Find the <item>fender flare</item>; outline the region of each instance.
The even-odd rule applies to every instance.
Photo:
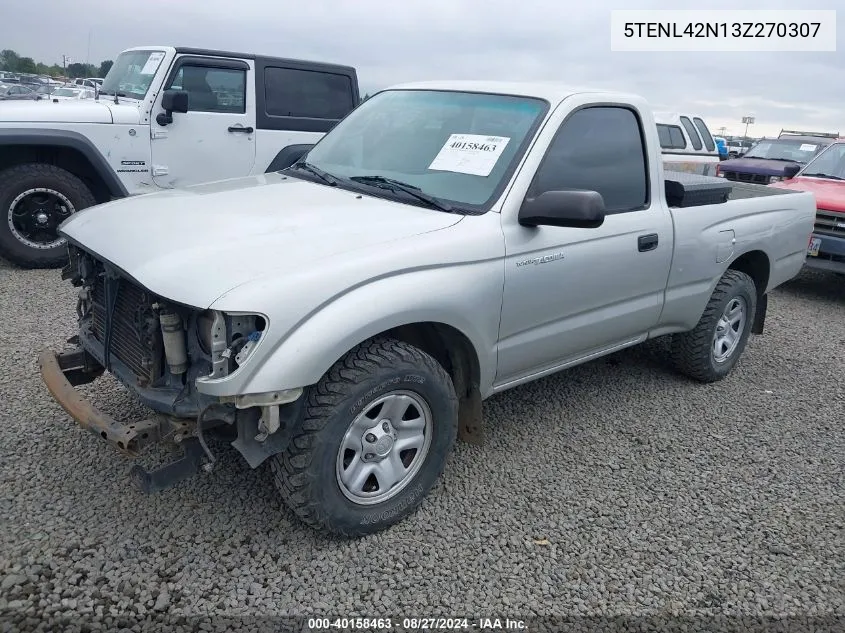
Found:
[[[316,144],[313,143],[309,144],[297,144],[289,145],[280,150],[266,169],[265,173],[275,172],[289,167],[311,149]]]
[[[0,147],[5,146],[25,145],[30,146],[55,146],[69,148],[80,152],[90,163],[97,174],[103,181],[112,197],[127,197],[129,193],[125,186],[117,176],[101,152],[82,134],[68,130],[54,129],[37,129],[16,128],[12,129],[0,129]]]

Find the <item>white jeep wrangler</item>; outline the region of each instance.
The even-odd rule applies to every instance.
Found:
[[[57,232],[58,225],[75,211],[117,198],[211,181],[276,171],[292,164],[338,121],[360,103],[356,71],[348,66],[200,49],[151,46],[127,49],[118,56],[95,100],[83,102],[34,102],[6,103],[0,111],[0,256],[26,268],[58,267],[67,259],[65,241]]]

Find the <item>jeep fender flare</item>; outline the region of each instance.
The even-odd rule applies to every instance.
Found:
[[[335,362],[359,343],[394,328],[422,323],[446,325],[460,332],[473,348],[478,361],[480,390],[485,395],[493,383],[496,369],[496,349],[501,307],[501,278],[483,263],[473,267],[476,274],[468,274],[470,267],[465,268],[460,278],[455,277],[453,267],[438,267],[380,278],[335,297],[304,317],[270,350],[257,349],[256,357],[228,377],[213,381],[198,380],[198,389],[210,395],[230,395],[234,393],[260,393],[315,385]],[[421,287],[439,289],[435,295],[408,290]],[[225,311],[229,307],[219,300],[210,308]],[[273,327],[272,315],[268,315],[270,332]],[[466,306],[474,306],[476,310],[468,311]]]
[[[102,180],[112,197],[126,197],[130,194],[100,151],[94,146],[88,138],[81,134],[73,131],[48,128],[44,129],[8,128],[0,130],[0,146],[51,146],[68,148],[80,152],[90,163],[95,172]]]

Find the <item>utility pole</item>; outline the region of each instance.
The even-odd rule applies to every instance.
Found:
[[[728,129],[724,126],[723,126],[719,128],[719,130],[720,136],[724,137],[726,133],[726,129]]]
[[[71,58],[65,55],[62,55],[63,65],[63,74],[66,78],[67,76],[67,63],[72,62]]]

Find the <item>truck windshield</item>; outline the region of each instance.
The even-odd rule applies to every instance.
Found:
[[[144,98],[156,73],[161,62],[165,56],[165,51],[147,50],[132,50],[119,54],[104,80],[100,91],[100,95],[114,95],[132,98],[140,100]]]
[[[546,101],[534,98],[482,93],[424,90],[389,90],[377,94],[363,103],[329,132],[305,157],[307,164],[341,181],[342,186],[389,189],[386,178],[405,185],[405,192],[395,186],[393,194],[404,199],[408,197],[407,185],[424,195],[461,207],[466,211],[483,211],[501,191],[527,147],[549,107]]]
[[[757,158],[798,162],[804,164],[814,157],[825,145],[820,142],[815,142],[803,140],[782,139],[760,140],[754,147],[744,154],[744,158]]]
[[[826,178],[834,180],[845,180],[845,143],[835,143],[821,153],[807,165],[800,175],[802,176]]]

